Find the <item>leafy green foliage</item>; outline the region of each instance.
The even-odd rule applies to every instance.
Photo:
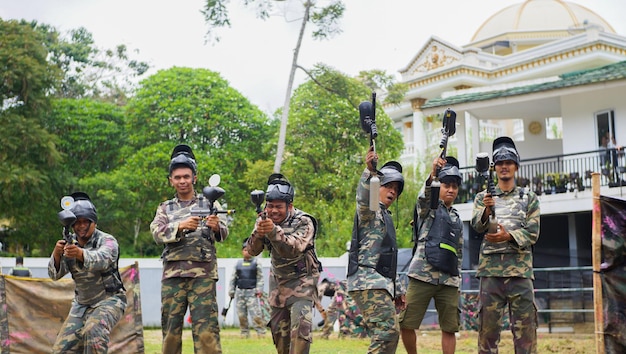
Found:
[[[0,20],[0,31],[2,38],[0,45],[0,99],[3,105],[0,111],[0,124],[3,129],[3,137],[0,147],[0,218],[4,225],[4,242],[13,253],[24,253],[24,245],[35,244],[38,235],[32,231],[35,226],[40,230],[47,230],[56,220],[56,214],[51,217],[44,206],[53,200],[51,191],[59,185],[59,177],[56,173],[62,158],[55,144],[58,140],[42,126],[50,103],[47,93],[54,87],[56,81],[60,76],[60,72],[46,61],[48,52],[42,44],[43,40],[41,34],[33,30],[31,26],[23,22]]]
[[[345,249],[345,242],[350,238],[355,207],[355,196],[358,180],[364,168],[363,158],[369,147],[369,138],[360,128],[358,105],[362,101],[370,99],[371,91],[356,79],[352,79],[326,66],[319,65],[312,72],[314,79],[303,84],[294,92],[286,144],[288,148],[283,166],[283,173],[294,183],[296,190],[295,206],[312,214],[319,220],[319,236],[316,244],[319,252],[325,256],[340,255]],[[379,133],[377,148],[381,161],[398,158],[402,148],[402,139],[399,132],[394,129],[390,118],[378,107],[376,120]]]

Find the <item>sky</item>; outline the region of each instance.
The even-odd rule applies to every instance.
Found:
[[[206,43],[205,34],[208,28],[200,11],[207,0],[0,0],[0,18],[34,20],[54,26],[61,32],[83,27],[93,34],[96,46],[100,48],[112,48],[123,43],[131,50],[139,50],[135,58],[149,63],[152,67],[148,74],[173,67],[205,68],[217,72],[235,88],[261,109],[269,113],[283,105],[292,58],[300,25],[296,11],[283,12],[264,21],[256,18],[253,7],[243,7],[243,0],[230,0],[228,6],[232,25],[218,30],[221,40],[216,43]],[[459,47],[467,44],[481,24],[498,11],[524,0],[344,0],[346,10],[340,24],[343,33],[323,41],[312,40],[310,28],[304,36],[298,63],[305,68],[310,68],[317,63],[323,63],[354,77],[362,70],[381,69],[400,78],[398,71],[406,66],[431,37],[437,37]],[[572,0],[568,1],[591,9],[610,23],[617,33],[626,35],[626,22],[622,19],[626,11],[626,0]],[[304,73],[298,70],[295,87],[306,80]],[[288,0],[289,8],[294,9],[293,0]]]

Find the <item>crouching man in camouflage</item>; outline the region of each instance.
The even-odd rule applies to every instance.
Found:
[[[366,156],[367,167],[362,174],[356,192],[357,205],[349,256],[347,284],[350,296],[355,300],[363,316],[371,342],[367,353],[395,353],[399,340],[400,332],[395,308],[404,309],[404,295],[396,295],[397,248],[395,231],[390,213],[388,209],[403,191],[404,185],[401,166],[398,162],[390,161],[381,167],[382,174],[379,190],[370,190],[370,180],[377,173],[373,163],[379,158],[370,146]],[[377,211],[372,211],[369,202],[371,193],[379,193],[380,204]]]
[[[191,326],[195,353],[222,353],[219,333],[218,310],[216,298],[216,283],[218,279],[217,264],[215,243],[224,241],[228,235],[228,230],[225,217],[209,215],[203,224],[200,216],[191,216],[191,209],[198,207],[207,208],[209,201],[201,194],[196,194],[194,187],[197,180],[197,167],[194,154],[188,145],[178,145],[173,150],[169,167],[169,181],[176,191],[175,197],[160,204],[150,227],[155,243],[165,245],[162,255],[163,271],[161,293],[161,319],[163,339],[162,353],[167,354],[180,354],[182,350],[182,334],[184,317],[188,306],[192,322]],[[215,201],[215,207],[220,208],[219,203]]]
[[[281,174],[276,173],[269,176],[265,210],[267,217],[262,216],[257,219],[253,232],[247,243],[247,251],[254,256],[260,254],[264,249],[268,249],[271,257],[271,267],[269,281],[271,313],[270,326],[274,343],[278,354],[294,354],[309,353],[312,337],[313,302],[318,301],[317,285],[321,268],[321,264],[317,257],[314,244],[317,228],[317,221],[311,216],[293,207],[294,189],[287,179]]]
[[[76,192],[71,195],[75,203],[69,210],[77,217],[72,227],[74,233],[70,236],[73,241],[69,243],[64,240],[57,241],[48,265],[48,274],[51,279],[58,280],[70,272],[75,284],[75,294],[69,314],[58,335],[52,353],[107,353],[110,333],[125,311],[127,300],[118,269],[119,250],[117,241],[113,236],[97,229],[96,225],[98,220],[96,208],[86,193]]]

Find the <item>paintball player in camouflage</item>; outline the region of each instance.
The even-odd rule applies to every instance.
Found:
[[[262,298],[264,284],[261,264],[257,262],[255,258],[250,255],[246,249],[247,238],[243,240],[242,251],[243,259],[238,261],[230,281],[229,290],[229,295],[231,299],[236,297],[236,307],[238,315],[241,334],[241,338],[250,338],[248,315],[252,318],[253,326],[257,333],[258,338],[265,336],[265,326],[260,301],[261,296]]]
[[[458,190],[462,181],[458,161],[453,157],[442,158],[437,156],[433,162],[431,173],[425,183],[425,187],[416,204],[416,214],[413,221],[415,249],[408,271],[409,284],[406,296],[407,307],[400,315],[401,338],[408,354],[417,354],[415,330],[419,329],[431,299],[434,299],[440,328],[442,333],[441,344],[443,354],[455,353],[456,341],[455,333],[459,331],[459,288],[461,280],[460,271],[462,262],[463,234],[463,225],[458,213],[453,204],[458,194]],[[440,180],[440,186],[436,209],[431,209],[431,183],[436,176]]]
[[[363,338],[367,335],[362,316],[355,301],[350,296],[347,291],[347,280],[337,281],[332,294],[332,300],[326,311],[327,315],[324,321],[321,338],[328,340],[332,332],[335,321],[339,321],[339,337],[346,337]]]
[[[216,285],[218,278],[215,242],[223,242],[229,234],[224,214],[208,216],[203,224],[200,216],[191,216],[191,209],[197,207],[207,208],[209,201],[201,194],[196,194],[194,187],[197,180],[197,167],[194,154],[189,146],[181,144],[174,148],[169,166],[169,181],[176,191],[175,197],[160,204],[150,227],[155,242],[165,246],[162,254],[163,268],[161,295],[162,305],[161,314],[162,333],[163,337],[162,352],[169,354],[179,354],[182,350],[182,334],[184,317],[188,306],[191,317],[191,326],[195,353],[222,353],[219,333],[218,308],[216,297]],[[219,208],[219,203],[215,202],[215,206]]]
[[[478,233],[487,232],[491,210],[494,209],[498,224],[497,233],[485,233],[480,250],[477,276],[480,280],[479,301],[480,305],[479,320],[480,324],[478,341],[479,353],[497,353],[501,329],[501,319],[507,304],[511,319],[511,327],[516,353],[537,353],[537,310],[535,305],[533,283],[533,246],[539,237],[540,223],[540,208],[539,201],[535,193],[531,191],[524,192],[520,187],[516,187],[515,174],[519,167],[520,157],[512,140],[508,137],[499,137],[493,141],[493,160],[498,181],[495,190],[495,195],[491,195],[485,190],[475,196],[471,225]]]
[[[268,249],[271,257],[271,268],[269,280],[271,315],[270,326],[274,343],[278,354],[294,354],[309,353],[312,337],[311,333],[313,316],[312,309],[314,302],[318,300],[317,285],[321,268],[321,264],[316,255],[314,242],[317,230],[317,220],[310,215],[293,207],[294,188],[282,174],[276,173],[269,176],[265,209],[268,217],[260,216],[257,220],[254,229],[247,243],[247,251],[254,256],[260,254],[264,249]]]
[[[401,164],[394,161],[387,162],[379,171],[383,173],[378,191],[370,191],[370,180],[377,172],[373,163],[379,158],[371,146],[366,155],[367,168],[362,173],[356,193],[357,204],[351,244],[349,252],[348,276],[347,281],[349,294],[354,299],[362,313],[371,341],[368,353],[395,353],[399,339],[399,328],[395,308],[404,308],[404,295],[396,295],[397,248],[395,231],[389,208],[402,192],[404,187]],[[380,193],[380,206],[377,211],[371,211],[369,205],[370,193]]]
[[[72,239],[78,242],[71,244],[62,239],[57,241],[48,264],[48,274],[51,279],[58,280],[70,272],[75,284],[75,294],[70,311],[58,335],[52,350],[53,353],[107,353],[111,331],[124,314],[127,302],[125,292],[118,269],[119,249],[116,239],[111,235],[97,229],[97,210],[87,194],[82,192],[76,192],[71,195],[75,202],[70,210],[77,218],[72,226],[73,232]]]

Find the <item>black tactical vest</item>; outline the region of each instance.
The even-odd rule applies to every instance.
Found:
[[[396,235],[391,216],[385,208],[381,210],[386,228],[384,237],[378,252],[380,256],[376,265],[359,264],[358,261],[360,237],[358,230],[358,214],[355,215],[353,228],[352,239],[349,253],[348,276],[355,274],[360,266],[374,268],[377,272],[385,277],[395,281],[397,269],[397,251]]]
[[[459,275],[457,250],[462,232],[462,225],[458,222],[453,222],[447,209],[444,204],[440,203],[438,208],[435,212],[435,217],[426,238],[425,252],[427,261],[436,269],[454,276]]]
[[[31,274],[28,268],[22,267],[14,267],[10,275],[22,277],[30,277],[31,275]]]
[[[241,289],[252,289],[256,287],[257,277],[256,278],[257,270],[257,266],[256,259],[253,258],[249,261],[241,260],[237,263],[236,267],[236,271],[237,281],[236,286]]]

